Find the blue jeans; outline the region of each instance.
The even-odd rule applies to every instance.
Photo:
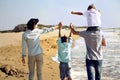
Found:
[[[60,71],[60,76],[61,80],[64,80],[65,76],[66,77],[70,79],[71,78],[70,74],[70,70],[69,63],[61,62],[60,63],[59,67]]]
[[[86,66],[87,70],[88,80],[94,80],[94,76],[93,78],[94,72],[93,74],[92,68],[94,68],[95,72],[94,70],[95,74],[95,80],[101,80],[101,76],[102,66],[102,60],[90,60],[86,59]]]

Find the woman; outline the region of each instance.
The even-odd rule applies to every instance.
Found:
[[[42,80],[42,68],[43,60],[42,49],[39,42],[40,42],[39,39],[39,38],[42,33],[46,33],[52,31],[53,31],[53,30],[58,28],[58,26],[49,28],[47,29],[41,30],[37,28],[37,24],[39,21],[38,19],[34,18],[33,18],[29,20],[27,24],[27,29],[22,35],[22,63],[25,64],[26,49],[27,46],[28,48],[28,61],[29,75],[29,80],[33,80],[34,76],[34,71],[35,65],[36,63],[37,73],[37,80]]]

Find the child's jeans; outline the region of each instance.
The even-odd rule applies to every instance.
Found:
[[[41,54],[33,56],[28,56],[28,60],[29,74],[29,80],[35,80],[33,79],[34,77],[35,64],[36,64],[37,74],[37,80],[42,80],[42,69],[43,59],[43,55]]]
[[[60,63],[59,67],[60,71],[60,76],[61,80],[63,80],[65,77],[70,78],[71,78],[70,74],[70,70],[69,63],[61,62]]]
[[[94,76],[93,78],[94,73],[92,72],[95,72],[95,80],[101,80],[101,76],[102,64],[102,60],[90,60],[86,59],[86,65],[88,77],[88,80],[94,80]],[[96,71],[91,71],[94,69]],[[93,68],[93,69],[92,70],[92,68]]]

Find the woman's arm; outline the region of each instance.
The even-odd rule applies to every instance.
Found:
[[[50,32],[55,30],[59,28],[59,26],[53,26],[55,27],[47,28],[43,29],[40,33],[42,34]]]
[[[24,38],[25,33],[23,33],[22,36],[22,56],[26,56],[26,45],[25,36]]]
[[[24,35],[24,32],[22,35],[22,63],[25,64],[25,60],[26,52],[26,43]]]

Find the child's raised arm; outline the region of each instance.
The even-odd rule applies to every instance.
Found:
[[[60,21],[58,25],[59,27],[59,32],[58,36],[61,37],[61,36],[62,24]]]
[[[72,33],[72,30],[70,29],[69,37],[71,37]],[[70,23],[70,27],[72,24],[73,23]]]

